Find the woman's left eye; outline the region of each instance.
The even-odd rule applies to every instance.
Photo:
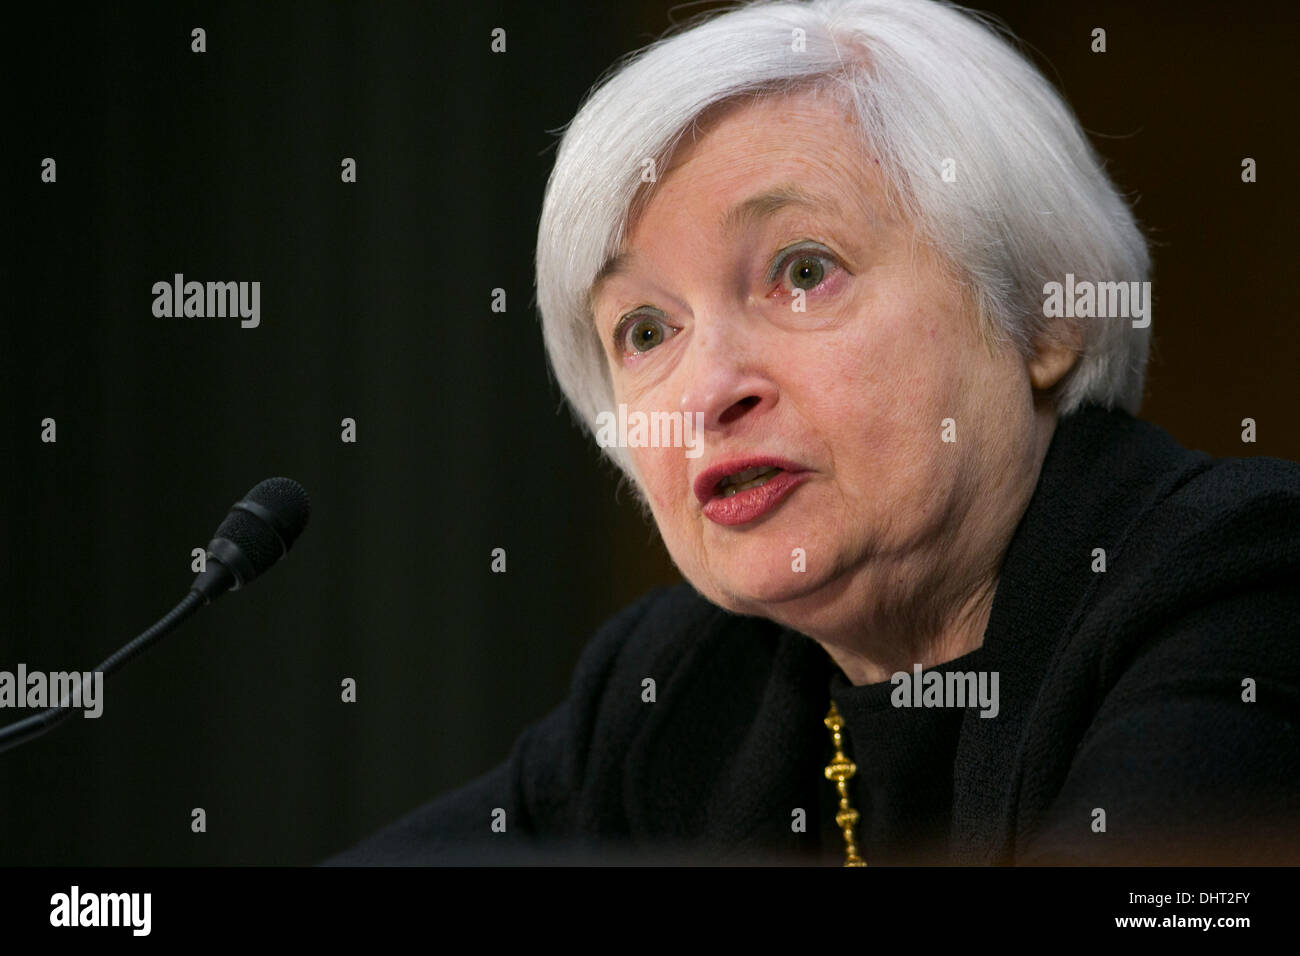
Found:
[[[780,279],[783,285],[788,284],[791,290],[800,289],[806,292],[818,288],[836,266],[835,260],[826,253],[811,249],[795,250],[781,260],[772,277],[772,281]]]

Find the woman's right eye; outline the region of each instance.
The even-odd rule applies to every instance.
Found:
[[[669,326],[661,318],[644,313],[634,313],[625,317],[619,324],[615,337],[622,354],[633,354],[646,352],[654,348],[675,334],[676,330]]]

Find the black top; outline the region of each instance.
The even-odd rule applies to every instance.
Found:
[[[845,844],[833,818],[838,798],[823,772],[832,752],[824,721],[832,694],[846,723],[847,753],[860,767],[851,785],[861,851],[868,863],[958,862],[1298,863],[1300,855],[1300,465],[1271,458],[1218,459],[1182,449],[1165,431],[1120,412],[1091,407],[1060,420],[1037,486],[1005,556],[982,648],[933,670],[998,676],[997,708],[895,707],[892,683],[853,687],[819,644],[767,620],[729,615],[684,585],[654,592],[608,621],[584,649],[565,703],[520,735],[505,764],[435,801],[327,863],[348,864],[554,860],[625,861],[649,852],[656,861],[843,863]],[[646,677],[655,681],[655,701],[642,699]]]
[[[862,818],[856,829],[859,855],[870,864],[914,864],[946,862],[949,854],[949,830],[953,804],[954,762],[965,709],[952,707],[912,707],[911,685],[889,682],[854,687],[836,666],[830,677],[830,693],[844,722],[845,752],[857,765],[851,802]],[[981,648],[939,666],[926,669],[925,673],[979,672],[987,655]],[[834,826],[828,826],[822,845],[824,862],[844,862],[846,841]],[[822,818],[833,823],[839,800],[833,782],[823,782]],[[829,728],[823,732],[829,744]],[[977,699],[969,705],[978,709]]]

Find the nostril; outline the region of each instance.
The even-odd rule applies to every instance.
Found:
[[[736,402],[723,413],[719,419],[719,424],[728,424],[742,416],[751,408],[759,403],[760,399],[756,396],[749,396]]]

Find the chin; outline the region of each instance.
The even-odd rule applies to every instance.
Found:
[[[792,572],[789,558],[761,566],[751,564],[729,567],[715,572],[711,579],[709,590],[702,593],[716,604],[734,613],[753,616],[775,617],[779,606],[802,599],[816,592],[825,583],[807,572]]]

